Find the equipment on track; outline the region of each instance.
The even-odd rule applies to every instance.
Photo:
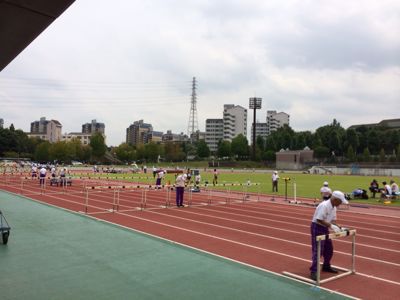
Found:
[[[0,212],[0,231],[2,238],[3,244],[7,244],[8,242],[9,235],[10,233],[10,229],[11,229],[6,219],[1,211]]]

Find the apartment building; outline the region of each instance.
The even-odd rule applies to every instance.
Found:
[[[164,134],[163,135],[162,140],[164,143],[167,142],[182,142],[187,141],[189,140],[187,135],[182,132],[179,134],[172,133],[172,131],[170,130],[166,130],[168,131]]]
[[[218,144],[220,140],[223,140],[224,136],[224,126],[223,119],[206,119],[206,124],[205,141],[210,150],[210,151],[215,153],[218,149]]]
[[[242,134],[247,138],[247,109],[244,108],[238,105],[230,104],[225,104],[223,114],[223,139],[230,141],[234,138],[240,134]]]
[[[256,129],[256,137],[260,136],[265,139],[268,135],[268,130],[267,123],[256,122],[255,131]],[[251,136],[253,136],[253,126],[251,126]]]
[[[129,144],[134,145],[145,144],[149,142],[150,133],[154,130],[153,129],[152,125],[148,123],[144,123],[143,119],[138,121],[136,121],[132,124],[126,129],[126,143]]]
[[[45,117],[41,117],[39,121],[35,121],[31,123],[31,125],[30,132],[26,134],[30,137],[39,137],[40,139],[50,141],[48,142],[53,143],[61,140],[62,136],[62,126],[60,122],[56,120],[46,120],[46,118]]]
[[[105,125],[106,124],[97,122],[95,118],[94,120],[91,121],[91,123],[86,123],[82,125],[82,133],[88,134],[101,133],[104,137],[105,131]]]
[[[72,132],[70,133],[64,133],[62,136],[62,140],[68,142],[72,140],[72,139],[76,139],[80,141],[82,145],[89,145],[92,134],[76,132]]]
[[[282,127],[286,124],[287,125],[289,125],[289,114],[282,112],[277,113],[275,110],[268,110],[267,113],[266,122],[267,120],[267,135],[271,134],[272,132],[277,130],[278,128]]]
[[[158,143],[156,144],[162,143],[163,139],[163,132],[157,131],[152,131],[148,133],[147,138],[148,142],[151,143],[149,142]]]

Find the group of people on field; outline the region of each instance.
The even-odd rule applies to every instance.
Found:
[[[386,181],[382,181],[383,188],[380,188],[380,187],[376,179],[373,179],[370,185],[369,189],[372,194],[373,198],[375,198],[376,193],[381,193],[381,198],[392,198],[396,197],[400,195],[399,187],[398,184],[392,179],[388,184]]]
[[[47,174],[47,168],[45,165],[39,166],[38,167],[35,163],[31,168],[31,175],[32,179],[37,178],[39,174],[39,183],[40,187],[45,185],[45,181]],[[58,172],[55,166],[51,166],[50,172],[51,176],[50,180],[52,181],[59,180],[59,181],[61,185],[65,184],[66,180],[66,176],[68,172],[67,168],[63,167]],[[59,179],[56,179],[58,175]]]
[[[192,191],[199,191],[199,186],[201,182],[201,176],[199,172],[193,173],[191,169],[188,168],[184,173],[180,174],[176,174],[174,187],[176,192],[176,207],[184,207],[183,200],[184,194],[184,190],[187,185],[194,182],[194,186]],[[156,181],[155,185],[158,190],[162,187],[162,182],[166,175],[167,171],[162,169],[158,169],[154,166],[152,170],[153,172],[153,177]],[[218,184],[218,176],[219,174],[216,168],[213,171],[213,185]],[[192,175],[194,175],[194,180],[192,180]]]

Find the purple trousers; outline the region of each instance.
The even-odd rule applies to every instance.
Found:
[[[312,264],[310,268],[311,273],[312,272],[317,272],[317,245],[316,236],[321,235],[329,234],[329,229],[326,227],[313,222],[311,224],[311,234],[312,256]],[[330,267],[330,262],[333,255],[333,245],[332,240],[328,239],[328,240],[321,241],[321,255],[323,256],[324,260],[323,266],[328,267]]]
[[[40,185],[44,185],[45,183],[45,175],[40,174],[40,181],[39,179],[40,183],[39,181]]]
[[[176,205],[178,206],[182,206],[183,204],[184,187],[176,187]]]

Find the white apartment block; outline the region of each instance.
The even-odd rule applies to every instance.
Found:
[[[267,111],[267,135],[271,134],[272,132],[277,130],[278,128],[282,127],[286,124],[287,125],[289,125],[289,116],[286,112],[281,112],[277,113],[276,111],[269,110],[271,111]]]
[[[71,140],[76,139],[80,141],[82,145],[89,145],[90,143],[90,139],[92,135],[93,134],[81,133],[79,132],[75,133],[71,132],[73,133],[64,133],[62,136],[62,141],[70,142]]]
[[[206,124],[205,141],[210,150],[210,151],[215,153],[218,149],[218,144],[220,140],[223,140],[224,126],[223,119],[206,119]]]
[[[265,139],[268,135],[268,128],[267,123],[264,123],[256,122],[256,137],[260,136]],[[253,126],[251,126],[251,138],[253,135]]]
[[[230,141],[234,138],[240,134],[242,134],[247,138],[247,109],[237,105],[229,104],[224,104],[223,121],[223,127],[224,125],[223,136],[224,140]]]

